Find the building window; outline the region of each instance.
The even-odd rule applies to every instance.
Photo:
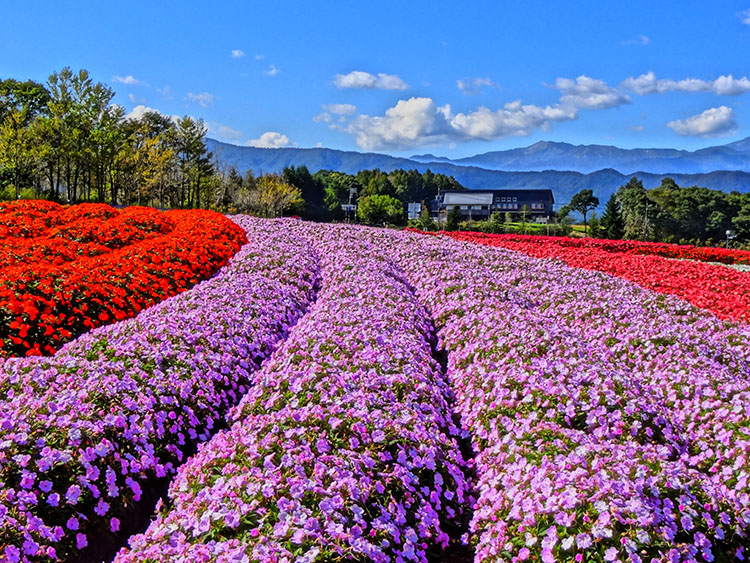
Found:
[[[517,197],[513,197],[512,200],[513,202],[517,202],[518,198]]]

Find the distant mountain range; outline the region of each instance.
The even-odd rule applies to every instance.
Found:
[[[665,176],[671,177],[681,186],[699,186],[726,191],[750,192],[750,137],[740,141],[690,152],[671,149],[622,149],[611,146],[540,142],[525,148],[497,151],[455,160],[428,155],[416,155],[410,158],[400,158],[377,153],[363,153],[322,148],[286,148],[272,149],[238,146],[207,139],[207,147],[220,162],[241,172],[252,170],[257,174],[265,172],[281,172],[284,167],[305,165],[312,172],[323,169],[354,173],[360,170],[377,168],[386,172],[401,168],[433,171],[453,176],[469,189],[506,188],[552,188],[557,203],[566,203],[574,193],[585,188],[593,189],[603,205],[609,196],[633,176],[637,176],[647,188],[657,187]]]
[[[476,166],[487,169],[511,171],[540,171],[553,170],[589,173],[606,168],[612,168],[624,174],[647,172],[659,174],[666,172],[689,174],[704,173],[719,170],[734,170],[750,172],[750,137],[740,141],[693,151],[669,149],[622,149],[614,146],[598,145],[574,145],[566,143],[541,141],[524,148],[490,152],[459,159],[449,159],[428,154],[411,156],[411,160],[422,162],[442,162],[465,166]]]

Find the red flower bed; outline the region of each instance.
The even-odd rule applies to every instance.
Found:
[[[62,344],[97,326],[134,316],[141,310],[182,291],[213,274],[226,263],[247,240],[244,231],[226,217],[212,211],[194,210],[161,212],[150,208],[134,207],[118,210],[103,204],[83,204],[67,207],[48,201],[20,201],[0,204],[0,356],[23,356],[53,354]]]
[[[726,267],[698,262],[672,260],[652,254],[643,254],[627,249],[650,243],[642,243],[627,241],[604,241],[613,245],[606,249],[599,246],[596,239],[583,239],[581,244],[577,240],[558,237],[541,237],[506,235],[493,235],[469,232],[445,232],[440,233],[458,239],[491,246],[497,246],[519,251],[535,257],[561,260],[571,266],[605,272],[631,281],[654,291],[678,296],[698,307],[708,309],[721,318],[750,322],[750,274],[736,271]],[[614,251],[618,242],[625,250],[621,252]],[[723,249],[695,249],[709,251]],[[587,242],[593,240],[593,245]]]
[[[595,248],[610,252],[638,255],[655,255],[669,258],[686,259],[707,262],[716,262],[726,264],[750,264],[750,251],[711,247],[700,247],[685,245],[627,240],[614,240],[590,238],[576,238],[507,234],[501,235],[489,235],[495,240],[505,240],[513,242],[544,244],[554,244],[567,247],[580,248]]]

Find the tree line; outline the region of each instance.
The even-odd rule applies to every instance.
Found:
[[[637,177],[633,177],[610,197],[601,218],[594,217],[589,223],[592,236],[599,236],[615,239],[628,239],[686,244],[715,245],[727,240],[727,231],[731,231],[740,243],[750,242],[750,193],[726,192],[696,186],[681,187],[671,178],[665,177],[657,188],[647,190]]]
[[[112,103],[115,92],[103,83],[94,82],[86,70],[73,71],[67,67],[51,74],[45,85],[29,80],[23,82],[11,79],[0,80],[0,195],[5,199],[28,197],[46,198],[63,202],[96,201],[117,205],[128,204],[156,205],[162,207],[206,207],[211,205],[215,189],[214,165],[204,143],[206,128],[202,121],[189,117],[171,118],[156,112],[147,112],[137,118],[127,118],[122,107]]]

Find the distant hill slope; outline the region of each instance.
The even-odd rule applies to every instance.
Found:
[[[732,171],[722,170],[705,173],[687,173],[674,172],[656,173],[639,171],[629,174],[624,174],[611,167],[601,169],[588,173],[555,170],[533,171],[503,171],[446,162],[426,162],[374,153],[363,153],[322,148],[304,149],[295,148],[267,149],[236,146],[208,139],[206,145],[219,161],[243,173],[251,168],[255,173],[268,172],[281,172],[284,167],[305,165],[312,173],[323,168],[354,174],[360,170],[378,168],[387,172],[398,168],[426,170],[453,176],[462,184],[471,189],[506,188],[552,189],[557,203],[567,203],[575,193],[584,188],[593,189],[603,206],[609,196],[633,176],[637,176],[647,188],[657,187],[665,176],[671,177],[681,186],[699,186],[726,191],[750,192],[750,171]],[[750,152],[750,142],[746,140],[738,143],[745,143]]]
[[[700,173],[718,170],[737,170],[750,172],[750,138],[725,145],[705,148],[693,152],[673,149],[622,149],[614,146],[596,145],[575,145],[558,142],[538,142],[528,147],[484,153],[470,157],[453,160],[426,155],[416,155],[413,159],[422,162],[438,161],[505,171],[530,171],[561,170],[588,173],[607,168],[611,168],[626,174],[637,172],[661,173],[668,171],[679,173]]]

